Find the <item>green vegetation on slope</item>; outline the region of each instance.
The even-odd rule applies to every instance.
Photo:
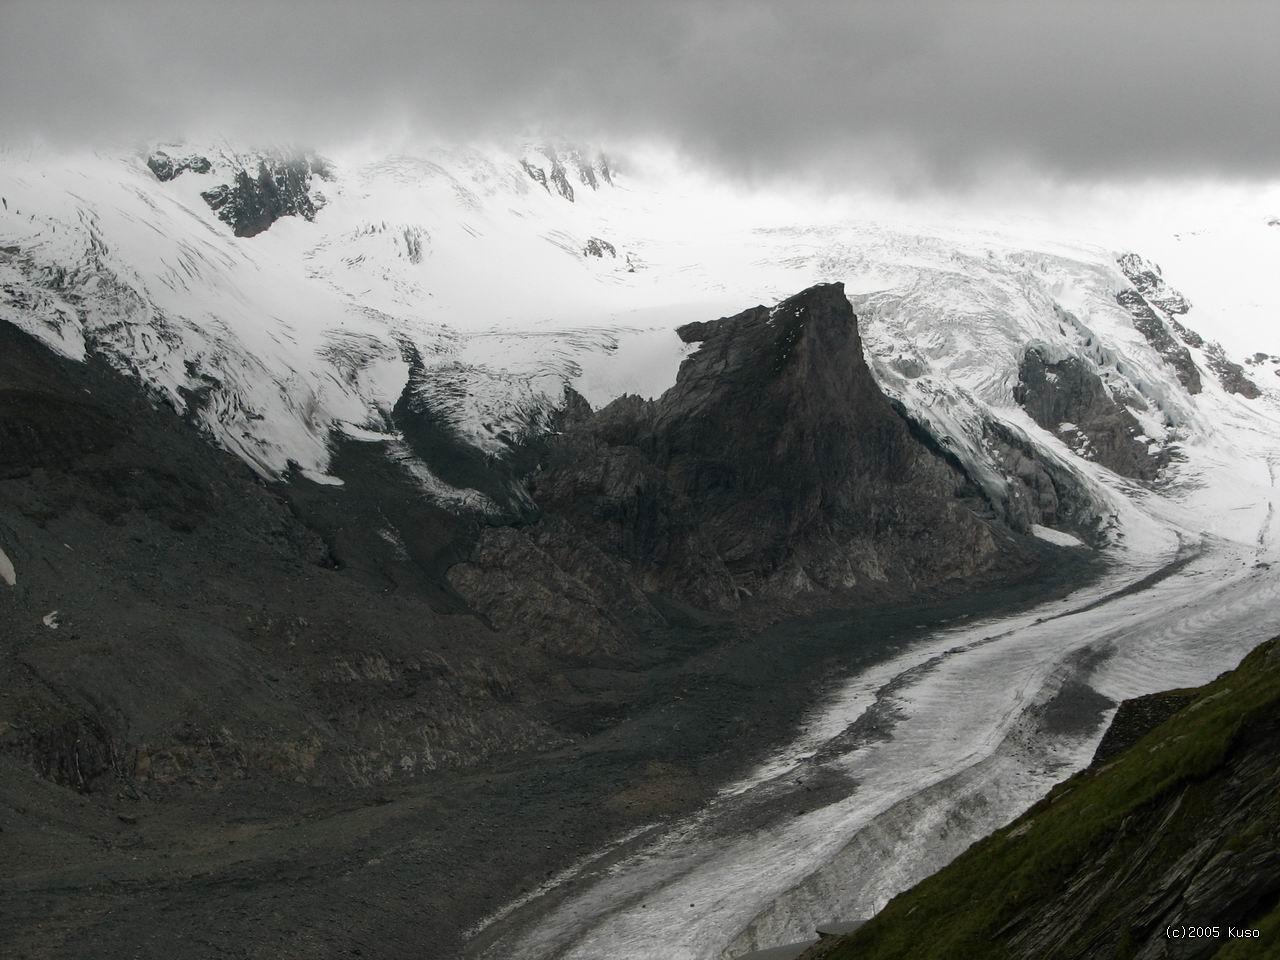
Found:
[[[811,952],[828,960],[1020,958],[1248,957],[1280,955],[1280,637],[1257,648],[1236,669],[1200,689],[1191,703],[1109,763],[1083,771],[1060,785],[1021,818],[972,847],[948,867],[898,897],[856,934]],[[1168,941],[1169,925],[1219,926],[1221,937]],[[1228,939],[1229,926],[1259,929],[1256,939]]]

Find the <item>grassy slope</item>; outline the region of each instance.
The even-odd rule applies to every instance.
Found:
[[[1234,671],[1201,688],[1193,702],[1109,764],[1073,776],[1015,822],[976,844],[948,867],[899,896],[858,933],[812,955],[829,960],[860,960],[1047,956],[1128,958],[1159,937],[1170,918],[1157,919],[1144,909],[1154,892],[1168,904],[1168,888],[1159,886],[1185,862],[1188,847],[1211,840],[1210,858],[1246,857],[1274,887],[1277,840],[1280,835],[1280,804],[1273,773],[1280,765],[1276,734],[1280,719],[1280,637],[1259,647]],[[1261,939],[1206,947],[1193,955],[1226,958],[1280,956],[1280,912],[1271,893],[1245,919],[1264,930]],[[1256,784],[1262,769],[1261,789],[1253,789],[1245,811],[1239,798],[1242,780]],[[1221,809],[1240,811],[1241,823],[1222,818]],[[1202,922],[1228,922],[1229,918],[1203,917]]]

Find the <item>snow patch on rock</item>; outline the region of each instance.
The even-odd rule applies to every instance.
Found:
[[[1038,524],[1033,524],[1030,531],[1038,538],[1060,546],[1073,547],[1087,547],[1082,541],[1069,533]]]

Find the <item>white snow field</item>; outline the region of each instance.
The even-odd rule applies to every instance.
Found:
[[[1022,614],[944,629],[850,680],[814,710],[787,750],[767,758],[694,817],[625,836],[476,930],[475,952],[495,957],[710,960],[809,937],[816,922],[863,917],[1027,806],[1092,756],[1107,701],[1211,679],[1280,628],[1280,540],[1275,507],[1280,448],[1280,304],[1268,266],[1280,260],[1280,192],[1152,193],[1052,222],[847,198],[821,203],[751,192],[664,161],[622,168],[592,189],[575,154],[478,147],[372,161],[336,155],[315,222],[287,216],[256,237],[236,239],[199,196],[257,158],[220,145],[166,147],[170,155],[204,154],[215,169],[159,183],[136,150],[89,154],[10,149],[0,154],[0,315],[74,359],[98,352],[184,407],[197,389],[209,398],[195,413],[214,438],[269,477],[290,471],[328,480],[334,437],[378,440],[422,482],[424,495],[474,506],[480,495],[449,488],[400,444],[388,414],[409,384],[468,441],[496,456],[560,402],[567,382],[598,406],[625,391],[654,397],[672,382],[686,350],[672,329],[785,297],[819,281],[844,281],[876,380],[957,455],[995,498],[1009,482],[986,449],[982,423],[994,419],[1082,479],[1108,523],[1108,574],[1085,590]],[[1155,485],[1121,479],[1074,450],[1059,431],[1042,430],[1014,401],[1019,362],[1031,345],[1052,361],[1078,357],[1138,419],[1150,443],[1179,453]],[[1192,397],[1114,297],[1129,285],[1114,258],[1130,249],[1154,261],[1193,306],[1180,321],[1242,363],[1263,394],[1252,400],[1225,391],[1202,349],[1192,348],[1205,388]],[[814,777],[847,779],[839,799],[800,814],[783,799]],[[574,202],[531,178],[520,162],[550,171],[554,153],[574,185]],[[1041,527],[1036,535],[1076,550],[1069,533]],[[1074,702],[1095,703],[1093,722],[1079,722]],[[593,238],[613,245],[600,258],[585,252]],[[883,736],[849,736],[872,722]]]

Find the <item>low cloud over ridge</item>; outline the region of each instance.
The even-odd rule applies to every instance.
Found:
[[[965,179],[1010,164],[1069,179],[1199,176],[1270,179],[1280,173],[1275,37],[1280,36],[1280,6],[1270,2],[1006,2],[797,3],[601,0],[594,2],[344,2],[11,2],[0,8],[0,85],[6,130],[74,142],[220,131],[234,137],[326,143],[387,134],[455,138],[501,135],[533,127],[601,140],[658,139],[735,173],[769,177],[893,168],[898,176],[932,182]]]

